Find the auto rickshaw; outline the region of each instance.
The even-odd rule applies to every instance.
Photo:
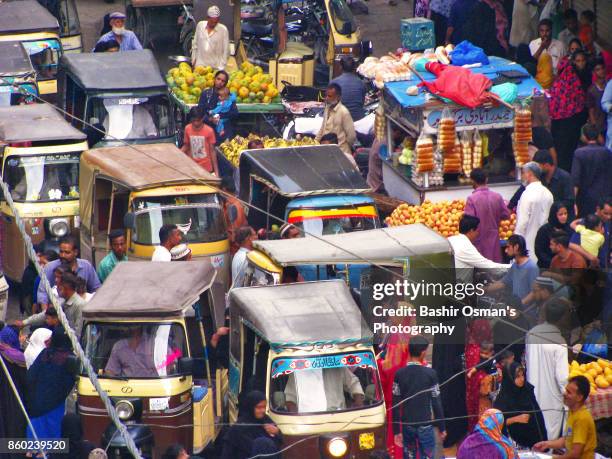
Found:
[[[176,224],[183,233],[183,241],[188,244],[194,258],[209,258],[218,270],[218,280],[226,285],[229,277],[229,244],[218,186],[220,179],[208,173],[174,145],[165,143],[131,146],[99,148],[86,151],[81,158],[80,238],[81,242],[81,256],[97,266],[108,251],[106,235],[113,229],[125,228],[127,232],[127,258],[136,261],[150,260],[155,247],[159,242],[159,230],[163,224]]]
[[[319,238],[307,237],[284,240],[254,240],[254,249],[247,254],[247,262],[241,286],[272,285],[291,282],[343,279],[359,298],[364,316],[370,320],[373,285],[393,283],[398,279],[408,279],[414,282],[454,281],[455,275],[452,248],[446,239],[423,224],[404,225],[336,235],[324,235]],[[434,295],[427,299],[429,305]]]
[[[189,453],[198,453],[212,446],[220,431],[220,422],[224,417],[228,385],[227,370],[215,359],[209,359],[206,347],[215,329],[224,323],[224,303],[214,303],[212,291],[217,271],[208,261],[170,263],[156,262],[137,263],[123,262],[117,265],[101,287],[83,309],[82,345],[105,392],[110,396],[116,412],[145,458],[160,458],[167,446],[180,442]],[[77,384],[77,405],[83,428],[84,438],[108,450],[109,458],[129,457],[122,437],[117,432],[86,372],[80,375]],[[137,358],[130,359],[129,348],[133,344],[141,347]]]
[[[373,335],[365,323],[348,287],[341,280],[232,289],[229,295],[230,327],[229,411],[230,422],[237,420],[238,394],[251,388],[264,391],[268,400],[267,413],[278,426],[283,434],[283,458],[368,458],[373,451],[386,449],[385,434],[385,405],[378,370],[372,345]]]
[[[176,143],[176,132],[174,114],[174,106],[168,94],[168,89],[154,56],[150,50],[132,51],[128,54],[118,53],[83,53],[66,55],[61,59],[60,88],[65,110],[76,118],[69,118],[74,126],[89,133],[91,147],[113,146],[127,143],[154,143],[165,142]],[[105,132],[105,136],[82,123],[81,119]]]
[[[38,0],[41,5],[45,6],[50,13],[57,19],[60,27],[60,34],[62,46],[65,53],[82,52],[83,47],[82,42],[81,26],[76,4],[76,0]]]
[[[38,88],[36,82],[36,73],[32,65],[28,55],[21,43],[17,41],[11,42],[0,42],[0,106],[7,106],[33,102],[38,94]]]
[[[188,0],[124,0],[126,15],[126,27],[134,31],[144,47],[148,47],[150,43],[157,41],[166,40],[171,42],[178,43],[179,39],[180,31],[177,27],[178,22],[192,2]]]
[[[66,122],[58,112],[47,104],[31,104],[0,108],[0,149],[2,153],[2,179],[7,184],[20,215],[25,221],[27,231],[34,244],[44,243],[46,249],[55,248],[60,238],[68,234],[78,225],[79,205],[79,161],[81,153],[87,149],[86,136]],[[4,271],[8,278],[20,283],[23,272],[29,261],[24,244],[13,214],[4,198],[0,205],[4,222],[2,234],[2,258]]]
[[[0,41],[20,41],[29,55],[33,66],[37,73],[38,89],[42,97],[50,102],[56,102],[57,96],[57,74],[59,61],[63,52],[62,45],[60,41],[60,27],[57,19],[35,0],[22,0],[0,2]]]
[[[248,150],[241,153],[239,167],[241,199],[277,217],[288,221],[304,231],[318,235],[333,234],[379,228],[381,224],[373,199],[365,194],[370,188],[337,145],[316,145],[295,147]],[[251,207],[248,211],[248,222],[255,228],[270,228],[279,221]]]

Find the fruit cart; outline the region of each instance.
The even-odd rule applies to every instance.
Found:
[[[494,133],[507,148],[500,148],[490,155],[489,164],[493,158],[506,161],[506,167],[499,173],[489,173],[489,186],[509,200],[518,187],[518,166],[528,161],[527,144],[531,139],[531,114],[528,108],[517,111],[503,105],[489,103],[473,109],[460,106],[450,101],[434,97],[422,88],[416,92],[415,87],[421,82],[417,75],[410,74],[407,80],[386,82],[383,91],[383,108],[379,115],[377,131],[387,140],[388,151],[392,152],[392,128],[397,127],[408,135],[410,145],[414,145],[414,153],[409,145],[400,157],[392,154],[383,159],[383,179],[385,188],[389,195],[412,204],[420,204],[427,200],[435,203],[456,199],[465,199],[473,190],[468,178],[472,168],[482,167],[483,143],[479,133]],[[518,72],[526,77],[517,81],[518,94],[515,104],[527,103],[540,87],[521,65],[491,55],[489,64],[471,69],[474,73],[483,74],[493,80],[505,74]],[[426,71],[419,74],[425,81],[433,81],[437,77]]]

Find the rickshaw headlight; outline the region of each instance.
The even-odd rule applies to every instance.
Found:
[[[124,421],[129,419],[133,416],[134,412],[134,406],[128,401],[123,400],[116,403],[115,408],[116,413],[120,420]]]
[[[63,218],[58,218],[56,219],[51,219],[49,222],[49,230],[52,236],[57,237],[61,237],[65,236],[69,233],[70,229],[69,223],[67,219]]]
[[[343,457],[347,453],[348,449],[348,445],[345,439],[337,437],[330,440],[327,447],[329,454],[333,457]]]

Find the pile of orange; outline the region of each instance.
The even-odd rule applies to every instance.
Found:
[[[271,75],[264,73],[262,68],[254,65],[249,62],[244,62],[239,70],[232,72],[228,85],[230,91],[236,95],[237,99],[236,103],[276,103],[280,102],[280,95],[278,90],[273,83],[273,79]]]

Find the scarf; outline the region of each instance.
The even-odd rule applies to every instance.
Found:
[[[500,452],[505,459],[517,459],[518,457],[509,439],[501,434],[504,423],[504,417],[500,410],[494,409],[487,409],[482,415],[475,430],[481,434],[487,442],[494,445]]]
[[[5,326],[0,332],[0,353],[4,358],[13,363],[22,366],[26,365],[24,355],[20,348],[19,335],[18,331],[13,326]]]
[[[585,109],[586,95],[581,81],[569,59],[565,58],[559,62],[558,75],[549,91],[549,108],[550,118],[554,120],[566,119],[580,113]]]
[[[33,333],[30,338],[30,342],[25,350],[24,354],[26,366],[29,369],[38,356],[46,347],[46,341],[50,338],[52,334],[51,330],[44,328],[37,328]]]
[[[496,30],[496,37],[500,45],[507,51],[509,50],[509,46],[508,42],[506,38],[506,32],[508,28],[508,21],[507,16],[502,4],[497,0],[479,0],[483,3],[487,4],[490,8],[494,10],[495,14]]]

